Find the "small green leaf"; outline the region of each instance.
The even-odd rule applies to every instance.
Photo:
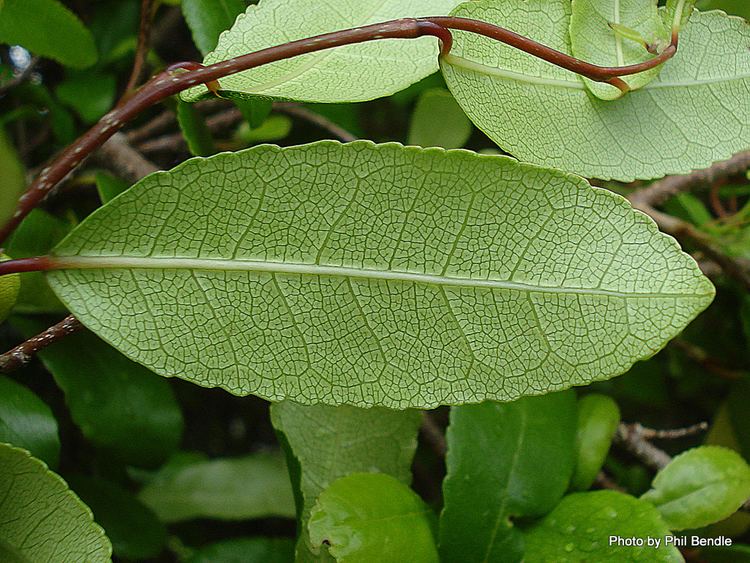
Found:
[[[340,563],[365,563],[378,561],[384,563],[403,561],[407,553],[410,563],[438,563],[438,557],[431,528],[433,514],[417,494],[395,478],[385,474],[369,473],[356,473],[337,480],[321,493],[312,511],[309,524],[310,541],[313,546],[327,545],[329,552]]]
[[[750,104],[745,103],[750,96],[750,27],[743,21],[718,12],[696,13],[681,34],[678,54],[664,65],[659,77],[640,89],[612,102],[591,97],[579,76],[487,38],[462,32],[454,33],[455,43],[451,54],[442,58],[441,66],[449,88],[470,119],[500,147],[522,160],[574,172],[583,176],[626,181],[655,178],[706,167],[750,147]],[[451,15],[478,19],[506,27],[566,53],[571,53],[569,28],[571,11],[569,0],[480,0],[463,3]]]
[[[96,186],[102,205],[113,199],[118,195],[126,190],[130,186],[127,182],[106,172],[100,171],[96,173]]]
[[[440,521],[440,559],[447,563],[463,563],[491,561],[521,561],[523,553],[522,536],[510,521],[511,517],[540,516],[552,509],[564,494],[573,470],[576,415],[575,394],[571,391],[521,399],[510,403],[486,403],[452,408],[450,425],[447,432],[448,450],[446,462],[448,473],[443,485],[445,504]]]
[[[472,124],[451,94],[443,88],[427,90],[420,97],[412,114],[408,137],[408,144],[427,147],[434,146],[448,149],[464,147],[472,132]]]
[[[241,112],[250,129],[260,128],[269,116],[273,108],[273,100],[259,97],[254,97],[246,100],[240,99],[234,100],[234,104]]]
[[[646,41],[656,46],[666,47],[669,43],[670,35],[663,23],[658,11],[657,3],[653,0],[573,0],[570,24],[570,37],[572,54],[579,59],[602,66],[614,67],[641,63],[654,57],[643,45],[626,39],[608,24],[612,23],[646,39]],[[596,96],[604,100],[614,100],[624,95],[620,89],[609,84],[583,79],[588,89]],[[622,78],[633,90],[641,88],[657,77],[662,68],[657,68]]]
[[[663,15],[665,23],[669,28],[673,32],[679,33],[692,16],[696,4],[696,0],[667,0],[666,5],[666,9]]]
[[[253,144],[271,142],[276,142],[286,138],[290,133],[293,126],[293,122],[289,117],[282,115],[272,115],[256,128],[252,128],[249,122],[241,124],[235,136],[245,144]]]
[[[56,0],[6,0],[0,10],[0,42],[8,44],[19,44],[36,54],[51,58],[73,68],[87,68],[97,61],[97,52],[92,35],[74,14]]]
[[[64,392],[73,419],[87,439],[110,454],[131,464],[150,467],[158,465],[176,449],[182,434],[183,421],[181,412],[168,382],[156,376],[148,370],[128,360],[114,349],[88,332],[70,335],[62,342],[41,352],[39,356]],[[17,318],[12,322],[28,335],[36,334],[48,326],[43,321],[27,318]],[[81,361],[83,352],[87,361]]]
[[[719,521],[731,515],[750,497],[750,467],[737,452],[717,446],[704,446],[691,449],[676,457],[655,476],[651,489],[640,498],[656,506],[671,529],[680,530],[705,526]]]
[[[6,563],[22,563],[42,561],[105,563],[110,561],[111,546],[102,529],[93,522],[91,512],[69,489],[61,478],[47,469],[46,465],[25,451],[6,444],[0,444],[0,558]]]
[[[415,40],[389,40],[373,41],[305,55],[267,65],[221,79],[222,95],[245,97],[253,95],[301,101],[330,103],[364,101],[390,95],[437,71],[438,43],[432,36]],[[325,33],[406,17],[446,15],[461,0],[337,0],[317,4],[311,9],[310,0],[265,0],[248,8],[245,14],[239,16],[229,32],[222,34],[215,50],[205,57],[204,64],[210,64],[248,53]],[[190,89],[182,97],[187,101],[195,101],[204,96],[206,87]]]
[[[684,561],[678,549],[672,545],[666,545],[664,539],[670,535],[669,529],[661,519],[658,511],[649,503],[615,491],[597,491],[582,493],[576,493],[566,496],[554,510],[525,534],[526,549],[524,559],[528,563],[567,563],[621,561],[649,563],[661,562],[672,563]],[[618,538],[642,540],[643,546],[626,546],[618,543]],[[649,537],[660,540],[660,546],[646,544]]]
[[[288,563],[294,560],[294,542],[289,539],[259,537],[257,538],[239,538],[222,541],[202,548],[193,554],[187,563]]]
[[[0,442],[9,443],[28,450],[35,456],[54,468],[58,465],[60,446],[57,422],[50,408],[35,394],[24,386],[4,376],[0,376]]]
[[[156,557],[161,551],[166,538],[166,529],[150,509],[145,506],[129,492],[114,484],[103,479],[74,475],[67,478],[70,486],[93,512],[94,520],[103,528],[112,544],[113,551],[116,556],[126,559],[142,559]]]
[[[571,482],[571,489],[578,490],[587,490],[594,481],[605,460],[620,420],[620,412],[616,402],[607,396],[598,394],[590,394],[581,399],[578,404],[578,427],[576,435],[576,458],[575,469]]]
[[[176,469],[171,468],[162,475],[157,474],[143,489],[139,495],[140,500],[152,509],[162,521],[169,523],[196,518],[210,518],[224,520],[242,520],[275,516],[291,518],[295,516],[294,501],[283,457],[275,453],[259,453],[241,458],[217,459],[186,464]]]
[[[231,27],[238,15],[244,12],[246,8],[245,0],[182,0],[181,5],[182,12],[189,27],[196,45],[204,56],[216,47],[220,34]]]
[[[55,92],[59,100],[76,111],[86,124],[90,124],[97,121],[113,107],[116,94],[116,79],[114,75],[95,72],[83,72],[70,75],[56,87]]]
[[[294,485],[299,498],[300,525],[302,530],[301,539],[307,540],[306,527],[310,511],[321,491],[337,479],[352,473],[369,471],[389,474],[408,486],[411,481],[411,464],[417,444],[417,434],[422,419],[417,411],[396,411],[379,408],[361,409],[352,407],[303,406],[288,401],[271,405],[271,419],[285,446]],[[310,547],[301,542],[297,549],[304,553]]]
[[[37,256],[48,253],[52,247],[59,243],[71,229],[72,225],[40,209],[34,209],[23,221],[11,236],[6,245],[7,253],[14,258],[23,258]],[[63,313],[68,311],[51,290],[42,272],[29,272],[20,274],[21,286],[14,312],[22,314],[54,314]]]
[[[26,188],[25,172],[24,167],[14,147],[0,123],[0,170],[3,172],[0,175],[0,222],[4,223],[11,217],[15,210],[19,197]]]
[[[283,149],[267,145],[245,151],[188,161],[174,170],[151,175],[88,217],[53,252],[59,270],[46,274],[54,290],[80,321],[125,354],[160,374],[274,400],[403,408],[513,399],[613,377],[658,350],[713,300],[714,288],[672,238],[658,232],[653,222],[611,191],[592,188],[580,178],[519,163],[510,158],[361,141],[345,145],[326,141]]]
[[[216,152],[216,148],[204,117],[197,111],[193,105],[178,100],[176,113],[179,126],[187,143],[190,153],[196,156],[208,156]]]

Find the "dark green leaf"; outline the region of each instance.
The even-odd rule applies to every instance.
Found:
[[[294,518],[295,514],[294,501],[283,457],[275,453],[260,453],[241,458],[216,459],[209,461],[199,461],[182,465],[178,468],[170,468],[162,474],[157,474],[141,491],[139,498],[157,514],[163,522],[173,522],[196,518],[211,518],[225,520],[241,520],[273,516]]]
[[[102,529],[93,522],[91,512],[70,490],[61,478],[47,469],[46,465],[25,451],[6,444],[0,444],[0,559],[5,563],[70,562],[103,563],[110,561],[111,546]]]
[[[150,509],[145,506],[131,493],[104,479],[75,475],[67,478],[69,485],[93,512],[94,519],[105,531],[112,544],[114,554],[124,559],[143,559],[157,556],[162,549],[166,538],[166,530]]]
[[[241,538],[222,541],[202,548],[189,559],[187,563],[289,563],[294,560],[294,541],[287,539],[264,538]]]
[[[0,216],[0,222],[4,222],[8,220],[14,212],[19,196],[26,188],[25,171],[23,165],[11,141],[6,134],[4,129],[0,123],[0,172]]]
[[[97,59],[97,52],[92,35],[74,14],[56,0],[5,0],[0,7],[0,42],[8,44],[20,44],[34,53],[57,60],[66,65],[76,68],[84,68],[93,65]]]
[[[521,535],[510,521],[511,517],[526,516],[541,516],[553,508],[564,494],[573,471],[576,428],[576,400],[572,390],[538,397],[525,398],[509,403],[487,403],[452,408],[450,425],[447,432],[448,450],[446,462],[448,473],[443,485],[445,507],[440,520],[440,551],[443,562],[520,561],[523,553]]]
[[[556,563],[609,562],[654,563],[658,562],[673,563],[684,561],[676,547],[665,545],[664,539],[671,535],[667,526],[661,519],[658,511],[649,503],[615,491],[596,491],[583,493],[576,493],[566,496],[554,510],[525,534],[526,551],[524,560],[528,563]],[[609,542],[613,535],[624,539],[639,538],[644,542],[644,546],[625,546]],[[647,537],[662,540],[659,547],[647,545]]]
[[[168,382],[126,358],[92,334],[86,332],[69,336],[63,341],[41,352],[40,357],[64,392],[73,419],[91,442],[120,459],[134,465],[155,466],[167,458],[176,448],[181,437],[183,426],[182,415]],[[44,323],[29,319],[17,319],[13,322],[28,334],[34,334],[45,328]]]
[[[204,56],[214,49],[222,32],[232,27],[238,15],[245,11],[246,5],[243,0],[182,0],[181,5],[183,14],[192,34],[195,44]]]
[[[75,110],[85,123],[90,124],[95,122],[111,109],[115,101],[116,89],[116,80],[113,75],[89,72],[74,74],[58,85],[55,91],[58,98],[68,106]]]
[[[16,382],[4,376],[0,376],[0,442],[9,443],[28,450],[36,457],[47,463],[50,467],[54,468],[58,465],[60,446],[57,422],[50,408],[30,390]]]
[[[587,490],[594,481],[605,460],[620,420],[620,412],[616,402],[607,396],[596,394],[584,396],[578,403],[578,423],[576,437],[576,460],[574,473],[571,482],[571,488],[577,490]]]
[[[198,112],[192,104],[184,102],[178,100],[177,109],[177,119],[181,130],[191,153],[196,156],[209,156],[217,151],[203,115]]]
[[[438,563],[438,556],[432,531],[433,514],[418,495],[397,479],[389,475],[374,473],[355,473],[337,480],[321,493],[311,513],[309,524],[310,543],[315,546],[327,545],[329,553],[340,563],[398,563],[407,559],[411,563]]]
[[[255,97],[246,100],[240,99],[234,100],[234,103],[241,113],[251,129],[255,129],[259,127],[265,122],[273,108],[273,100],[261,97]]]
[[[96,175],[96,183],[97,189],[101,202],[104,204],[113,199],[118,195],[126,190],[130,185],[126,182],[108,173],[99,171]]]
[[[0,278],[0,322],[6,318],[16,303],[19,293],[21,282],[20,274],[12,274]],[[0,253],[0,261],[7,261],[11,257]]]
[[[720,521],[734,513],[750,496],[750,467],[737,452],[718,446],[703,446],[691,449],[674,458],[668,465],[657,474],[652,484],[652,489],[640,497],[657,507],[668,526],[675,531],[701,527]]]

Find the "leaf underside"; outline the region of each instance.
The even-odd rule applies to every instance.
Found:
[[[328,103],[365,101],[393,94],[437,71],[438,43],[432,36],[414,40],[380,40],[321,51],[266,65],[220,79],[222,95],[245,97],[255,95],[300,101]],[[221,35],[216,49],[204,58],[204,64],[211,64],[263,49],[325,33],[406,17],[447,15],[461,0],[319,0],[263,0],[256,6],[250,6],[245,14],[240,15],[231,29]],[[195,101],[207,95],[206,87],[200,86],[187,91],[182,97],[187,101]]]
[[[153,174],[90,216],[54,250],[59,270],[47,274],[52,288],[78,319],[123,353],[160,374],[274,400],[403,408],[511,399],[605,379],[626,371],[634,361],[654,354],[712,300],[714,288],[672,238],[659,233],[652,221],[614,193],[592,188],[581,178],[516,162],[510,158],[361,141],[345,145],[328,141],[284,149],[268,146],[186,162],[170,172]]]
[[[494,41],[456,31],[453,52],[443,59],[442,69],[450,90],[471,120],[503,149],[524,161],[565,170],[585,176],[626,181],[655,178],[705,167],[750,147],[750,28],[744,20],[719,12],[695,13],[680,35],[680,47],[676,56],[664,65],[660,76],[642,88],[613,101],[598,100],[588,92],[581,77]],[[529,0],[522,2],[480,0],[461,4],[452,15],[483,20],[506,27],[562,51],[571,53],[569,34],[570,0]]]

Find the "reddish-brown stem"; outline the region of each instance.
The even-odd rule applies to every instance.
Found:
[[[274,62],[335,47],[389,38],[410,39],[426,36],[435,36],[442,42],[442,53],[447,55],[452,45],[451,28],[478,33],[505,43],[594,80],[605,81],[625,90],[627,85],[617,77],[644,71],[662,63],[674,54],[676,48],[674,44],[658,57],[644,63],[622,67],[601,67],[581,61],[500,27],[483,22],[461,18],[435,17],[416,19],[400,19],[316,36],[265,49],[207,66],[196,63],[179,63],[170,68],[187,68],[186,72],[176,75],[170,70],[162,72],[107,114],[93,127],[62,152],[49,167],[45,168],[19,200],[13,216],[0,230],[0,242],[4,241],[34,207],[86,157],[103,144],[126,123],[145,110],[166,98],[196,85],[213,83],[223,77]]]
[[[15,259],[13,260],[0,261],[0,276],[18,273],[38,271],[42,271],[51,269],[51,261],[49,256],[39,256],[37,257]]]
[[[19,368],[28,363],[35,354],[41,350],[71,334],[82,329],[83,325],[76,319],[72,316],[68,316],[62,321],[50,327],[41,333],[31,338],[0,356],[0,372],[9,372]]]
[[[673,42],[660,55],[642,63],[618,67],[604,67],[585,62],[502,27],[482,21],[457,17],[430,17],[421,19],[434,23],[443,28],[457,30],[466,31],[484,36],[501,42],[590,79],[602,82],[609,82],[618,77],[634,74],[655,68],[673,57],[677,49],[677,38],[673,35]]]

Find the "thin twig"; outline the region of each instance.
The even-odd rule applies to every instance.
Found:
[[[647,429],[638,423],[632,424],[621,423],[618,427],[614,440],[618,444],[622,445],[623,447],[649,467],[658,471],[664,468],[671,461],[671,457],[664,451],[650,443],[645,434]]]
[[[735,381],[744,377],[744,373],[740,371],[729,368],[723,365],[717,360],[709,356],[707,352],[698,346],[678,337],[669,344],[681,350],[687,358],[699,365],[708,371],[724,379]]]
[[[306,121],[326,131],[339,140],[343,142],[351,142],[357,140],[356,136],[327,118],[296,103],[279,102],[274,104],[273,109],[295,118]]]
[[[127,93],[132,92],[136,87],[140,80],[149,47],[149,41],[153,16],[153,0],[141,0],[141,8],[139,30],[136,50],[132,70],[125,91]]]
[[[23,83],[31,77],[39,60],[39,57],[35,56],[31,58],[29,63],[23,71],[15,76],[7,82],[0,85],[0,97],[13,88]]]
[[[743,173],[750,168],[750,151],[746,151],[737,154],[725,161],[718,162],[706,169],[697,171],[686,175],[670,176],[654,183],[647,187],[631,194],[628,198],[634,206],[641,204],[652,206],[659,206],[678,193],[700,188],[706,188],[714,185],[717,181],[739,175]]]
[[[669,440],[682,438],[702,433],[706,431],[709,426],[707,422],[701,422],[686,427],[673,429],[656,429],[640,426],[640,434],[645,440],[664,439]]]
[[[117,133],[104,144],[97,152],[95,157],[98,163],[110,170],[123,179],[133,183],[150,174],[160,169],[144,157],[128,143],[126,136],[122,133]]]
[[[26,341],[0,356],[0,372],[7,373],[16,369],[20,368],[29,363],[34,355],[41,350],[71,334],[79,331],[83,329],[83,325],[76,319],[72,316],[68,316],[60,322]]]

